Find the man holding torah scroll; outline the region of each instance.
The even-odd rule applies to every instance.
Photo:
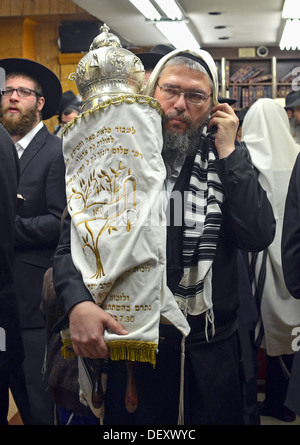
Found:
[[[136,370],[136,381],[139,403],[134,413],[126,412],[123,401],[127,377],[125,361],[112,359],[109,363],[104,424],[236,424],[243,423],[237,333],[237,317],[238,301],[236,252],[238,247],[253,250],[261,250],[272,241],[274,234],[274,220],[271,207],[257,180],[256,174],[244,147],[234,147],[237,119],[229,105],[217,103],[218,86],[216,68],[210,55],[205,51],[192,52],[186,49],[178,61],[179,51],[175,50],[160,60],[149,80],[146,92],[161,102],[163,113],[163,155],[168,177],[162,184],[167,206],[175,207],[174,212],[165,209],[169,215],[167,241],[167,272],[168,288],[164,286],[163,272],[159,307],[164,309],[167,300],[171,310],[161,310],[159,318],[159,341],[155,367],[150,363],[138,363]],[[68,233],[65,229],[54,262],[56,290],[61,296],[68,314],[73,349],[79,355],[93,358],[108,357],[110,352],[107,331],[112,332],[125,339],[130,333],[126,324],[120,323],[103,308],[98,306],[84,286],[82,277],[72,260]],[[132,257],[131,245],[124,245],[124,252],[120,249],[115,253],[109,248],[101,254],[102,273],[106,273],[105,259],[112,255],[116,263],[125,255]],[[134,205],[135,200],[131,199],[131,211],[125,212],[124,231],[133,229],[140,214]],[[176,310],[179,306],[192,331],[186,338],[182,319]],[[138,179],[131,170],[122,169],[128,182],[134,191],[134,179]],[[143,281],[137,278],[134,296],[144,292]],[[103,207],[103,214],[113,218],[123,208],[120,204],[112,214]],[[110,292],[107,298],[113,297],[109,304],[121,297],[120,293]],[[146,312],[145,300],[138,308]],[[160,133],[157,128],[157,134],[151,134],[151,141]],[[117,232],[111,224],[110,235]],[[146,242],[140,247],[147,252]],[[146,150],[139,150],[139,154],[145,155]],[[102,204],[113,201],[107,198]],[[85,237],[85,246],[90,240]],[[124,304],[128,296],[124,293]],[[121,162],[119,169],[126,165]],[[116,134],[108,134],[114,138]]]

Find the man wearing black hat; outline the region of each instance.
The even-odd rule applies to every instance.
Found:
[[[286,104],[285,108],[289,119],[291,133],[295,141],[300,144],[300,91],[291,91],[286,97]]]
[[[46,341],[44,323],[40,310],[43,276],[47,268],[51,266],[51,259],[59,238],[61,214],[66,204],[65,193],[64,165],[61,140],[50,133],[41,120],[51,118],[57,111],[62,97],[61,84],[55,74],[47,68],[31,60],[10,58],[0,60],[0,66],[6,70],[5,90],[1,94],[0,121],[7,130],[14,142],[20,159],[20,178],[18,192],[23,198],[23,203],[18,210],[15,221],[15,250],[13,268],[16,291],[20,314],[23,343],[25,352],[24,369],[32,419],[31,424],[53,424],[53,404],[50,393],[46,391],[46,382],[43,382],[42,369]],[[11,380],[11,389],[17,405],[22,409],[23,401],[19,399],[17,378]]]
[[[146,84],[154,68],[161,58],[168,54],[175,49],[172,47],[167,45],[159,44],[152,48],[149,52],[143,53],[137,53],[137,55],[141,60],[143,64],[145,71],[145,84]]]
[[[81,102],[77,97],[73,91],[69,90],[63,93],[60,105],[58,111],[57,110],[59,124],[55,129],[54,134],[59,135],[57,136],[61,137],[61,132],[63,128],[63,126],[71,120],[80,113],[80,108]],[[69,108],[70,107],[74,107],[72,112],[76,111],[76,114],[73,115],[72,119],[66,119],[64,115],[65,115],[65,110]],[[68,115],[71,112],[69,111]]]

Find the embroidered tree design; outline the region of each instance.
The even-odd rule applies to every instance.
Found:
[[[88,209],[99,207],[108,206],[119,201],[122,197],[126,196],[126,184],[129,179],[134,182],[134,178],[130,177],[132,170],[128,169],[128,176],[124,181],[124,191],[120,198],[119,193],[121,189],[118,178],[126,168],[119,162],[117,170],[110,167],[110,172],[102,170],[97,174],[94,168],[86,181],[82,177],[79,182],[79,190],[72,186],[72,193],[68,198],[68,203],[71,215],[76,227],[83,223],[84,225],[86,234],[81,237],[83,243],[82,246],[83,251],[87,248],[91,250],[95,257],[96,263],[96,273],[90,278],[100,278],[105,275],[103,266],[100,255],[99,242],[101,235],[107,230],[109,234],[118,230],[114,223],[118,213],[106,218],[101,218],[96,215],[91,215],[91,210],[88,214]],[[98,233],[92,230],[91,226],[91,222],[99,219],[105,220],[104,224],[100,227]],[[87,218],[76,223],[79,216],[87,213]],[[104,192],[106,199],[101,201],[100,197]],[[72,206],[73,200],[82,202]],[[77,208],[73,214],[73,206]]]

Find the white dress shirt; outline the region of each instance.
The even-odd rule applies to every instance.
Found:
[[[20,159],[22,155],[27,147],[30,143],[34,137],[43,126],[44,125],[42,121],[41,121],[31,130],[21,139],[15,144],[18,154],[18,155]]]

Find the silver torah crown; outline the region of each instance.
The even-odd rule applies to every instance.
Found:
[[[145,72],[141,60],[134,54],[128,50],[122,47],[120,41],[117,36],[109,32],[110,28],[104,24],[100,29],[101,33],[95,37],[89,49],[89,51],[78,63],[75,74],[75,79],[78,90],[83,99],[82,109],[85,111],[96,106],[100,103],[115,96],[127,94],[142,94],[144,83],[144,76]]]

